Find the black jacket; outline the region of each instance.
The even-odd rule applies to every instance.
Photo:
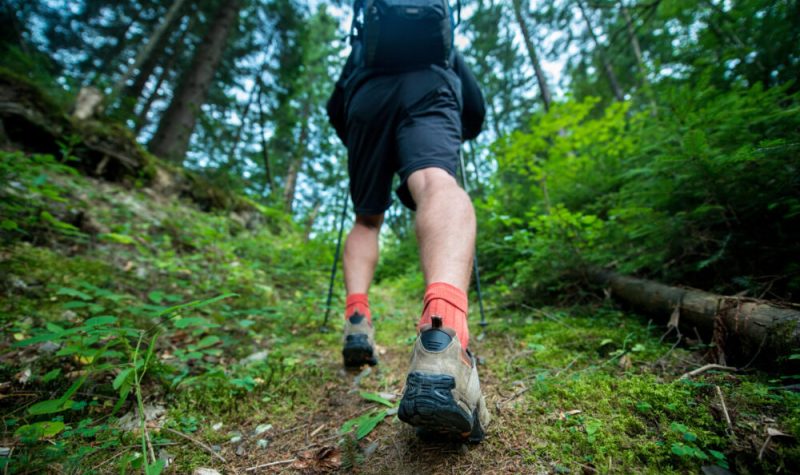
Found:
[[[346,107],[347,101],[363,82],[376,73],[357,66],[355,60],[358,45],[356,44],[345,65],[332,94],[327,103],[327,112],[331,123],[342,142],[346,144],[346,124],[347,120]],[[476,80],[460,53],[456,51],[452,68],[461,80],[463,107],[461,116],[462,120],[462,140],[471,140],[477,137],[482,129],[486,112],[484,98]]]

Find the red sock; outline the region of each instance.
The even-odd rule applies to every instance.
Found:
[[[427,324],[431,324],[431,316],[435,315],[441,317],[443,325],[454,330],[463,348],[467,349],[469,341],[469,332],[467,322],[468,299],[465,293],[452,285],[442,282],[437,282],[428,285],[424,298],[424,309],[418,325],[418,329]]]
[[[347,319],[356,312],[366,316],[367,320],[371,323],[371,313],[369,307],[368,297],[367,294],[354,294],[356,293],[347,295],[346,300],[346,304],[345,319]]]

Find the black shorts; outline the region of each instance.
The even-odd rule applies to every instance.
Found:
[[[350,191],[356,215],[375,215],[384,213],[392,204],[391,189],[394,173],[399,174],[400,184],[395,193],[403,204],[414,211],[415,205],[406,182],[412,172],[429,167],[442,168],[454,177],[458,167],[461,138],[461,85],[458,76],[451,71],[433,67],[428,69],[394,75],[373,76],[357,89],[348,104],[347,118],[348,169],[350,177]]]

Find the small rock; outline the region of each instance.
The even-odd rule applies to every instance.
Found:
[[[74,311],[70,310],[66,310],[61,314],[62,319],[72,322],[74,322],[77,317],[77,315]]]
[[[160,449],[158,453],[158,458],[159,460],[163,460],[165,464],[163,468],[169,467],[174,461],[174,456],[168,452],[167,451],[166,449]]]
[[[259,439],[257,442],[257,446],[262,449],[266,449],[269,445],[269,441],[266,439]]]
[[[223,424],[222,422],[218,422],[212,425],[212,430],[216,431],[220,430],[223,426]]]
[[[231,432],[230,435],[231,435],[230,442],[235,444],[241,442],[242,438],[242,434],[238,432]]]
[[[29,380],[32,374],[32,372],[30,368],[25,368],[25,369],[16,374],[15,376],[19,383],[25,385]]]
[[[196,468],[192,473],[192,475],[223,475],[218,471],[214,469],[200,467],[202,468]]]
[[[237,456],[245,456],[246,454],[246,450],[244,446],[244,444],[239,444],[241,445],[238,445],[235,452]]]
[[[39,345],[37,349],[39,353],[44,353],[51,354],[57,351],[62,347],[58,344],[51,341],[47,341]]]
[[[369,458],[377,449],[379,446],[379,444],[377,440],[367,446],[363,451],[363,455],[365,459]]]
[[[273,426],[270,424],[261,424],[256,427],[254,431],[255,435],[260,435],[272,429]]]
[[[159,428],[163,425],[164,420],[162,416],[166,414],[166,410],[164,406],[151,404],[145,404],[144,411],[145,421],[149,423],[147,426]],[[138,410],[132,410],[120,418],[117,423],[120,428],[127,431],[138,430],[141,424],[139,419]]]
[[[265,361],[268,357],[268,350],[263,350],[252,354],[240,360],[239,365],[246,365],[254,363],[259,362]]]
[[[358,374],[354,379],[353,383],[356,387],[360,385],[361,380],[371,374],[371,371],[372,373],[371,367],[368,366]]]
[[[9,284],[12,289],[19,291],[25,291],[28,287],[27,283],[17,276],[13,275],[7,276],[7,279]]]

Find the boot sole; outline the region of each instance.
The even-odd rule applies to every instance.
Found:
[[[345,344],[342,353],[345,367],[354,368],[362,366],[366,364],[372,366],[377,365],[377,358],[375,357],[373,348],[369,343],[366,335],[360,334],[355,334],[346,336]]]
[[[408,375],[405,391],[399,407],[398,416],[401,420],[417,428],[419,437],[431,439],[444,437],[474,443],[482,441],[485,436],[478,417],[479,411],[477,406],[471,414],[463,410],[453,398],[452,391],[455,387],[455,379],[451,376],[413,372]]]

